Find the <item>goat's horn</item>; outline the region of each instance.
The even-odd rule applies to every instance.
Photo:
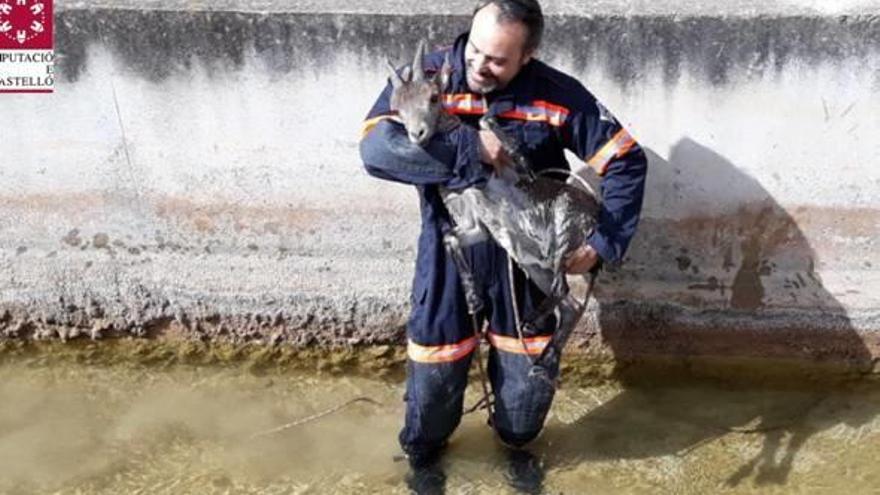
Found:
[[[424,39],[420,39],[416,52],[413,64],[413,81],[422,81],[424,78],[423,65],[422,60],[424,56],[426,43]]]
[[[390,77],[393,87],[396,88],[402,85],[403,81],[394,66],[390,60],[386,58],[385,60],[390,72]]]

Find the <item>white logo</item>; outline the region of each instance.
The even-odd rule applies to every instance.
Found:
[[[34,0],[33,5],[27,6],[28,0],[15,0],[15,5],[10,4],[10,0],[0,0],[0,35],[17,42],[22,45],[45,31],[47,22],[45,4],[39,0]]]

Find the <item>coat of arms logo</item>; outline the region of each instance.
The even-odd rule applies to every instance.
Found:
[[[46,38],[51,45],[51,5],[48,0],[0,0],[0,47],[15,48],[49,48]]]
[[[0,0],[0,93],[50,93],[54,91],[53,0]]]

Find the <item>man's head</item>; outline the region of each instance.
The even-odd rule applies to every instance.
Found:
[[[531,59],[540,44],[544,25],[543,14],[537,0],[481,0],[476,7],[465,52],[466,77],[469,88],[475,92],[485,94],[505,87]]]

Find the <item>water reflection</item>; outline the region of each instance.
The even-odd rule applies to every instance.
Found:
[[[714,474],[732,487],[752,477],[757,485],[786,483],[798,452],[813,435],[843,425],[850,431],[868,425],[877,415],[880,399],[879,393],[851,387],[834,391],[736,389],[714,384],[680,387],[646,387],[628,388],[596,408],[584,400],[584,415],[568,425],[551,425],[544,439],[546,454],[555,468],[570,467],[592,462],[661,459],[694,465],[694,469]],[[760,441],[760,448],[738,449],[737,454],[718,459],[710,452],[723,446],[722,438],[732,446]]]

